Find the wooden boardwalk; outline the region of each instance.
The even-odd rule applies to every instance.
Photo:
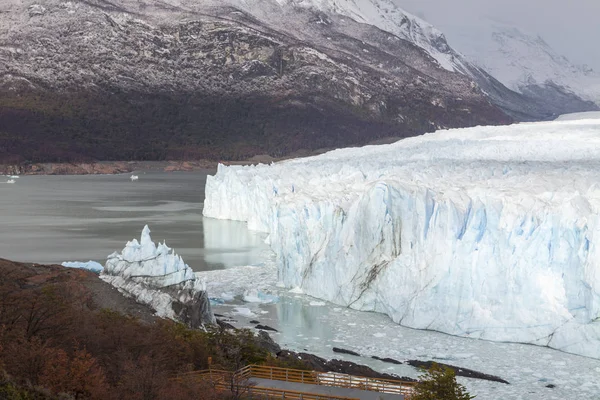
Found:
[[[405,400],[404,396],[400,394],[391,394],[350,388],[338,387],[291,382],[258,378],[250,378],[251,385],[248,392],[250,394],[256,393],[254,388],[265,389],[276,389],[289,393],[291,392],[304,395],[299,399],[308,399],[311,395],[321,399],[345,399],[368,400]],[[288,396],[276,397],[288,399]],[[272,394],[270,398],[275,398]]]
[[[243,392],[257,398],[266,399],[338,400],[398,400],[409,399],[416,383],[397,380],[386,380],[342,374],[290,369],[266,366],[250,365],[235,372],[212,369],[192,372],[182,375],[175,379],[194,377],[205,380],[209,380],[217,388],[228,390]]]

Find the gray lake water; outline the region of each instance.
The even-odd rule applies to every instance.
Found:
[[[156,172],[138,173],[139,180],[132,182],[129,175],[41,176],[22,176],[13,184],[5,183],[8,178],[0,176],[0,257],[16,261],[43,263],[59,263],[65,261],[97,261],[103,264],[110,253],[121,250],[127,241],[139,237],[144,224],[149,224],[154,242],[165,240],[196,271],[220,269],[240,265],[255,265],[263,262],[266,246],[262,235],[247,230],[245,223],[207,219],[202,214],[206,176],[214,171],[197,172]]]

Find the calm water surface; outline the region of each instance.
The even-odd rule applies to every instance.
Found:
[[[227,268],[231,266],[261,264],[266,248],[263,235],[247,231],[245,223],[207,219],[202,214],[206,176],[213,171],[199,172],[154,172],[140,173],[138,181],[132,182],[127,175],[41,176],[21,176],[14,185],[5,183],[7,178],[0,176],[0,258],[26,262],[53,263],[94,260],[103,264],[108,254],[122,249],[127,241],[139,237],[144,224],[149,224],[154,242],[165,240],[195,271]]]

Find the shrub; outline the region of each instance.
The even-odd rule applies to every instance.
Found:
[[[470,395],[466,390],[464,386],[460,384],[456,381],[455,372],[451,369],[447,367],[442,367],[438,364],[434,363],[429,370],[420,376],[419,381],[415,389],[415,393],[411,396],[411,400],[470,400],[476,397]]]

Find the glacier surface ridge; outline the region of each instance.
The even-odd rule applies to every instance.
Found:
[[[306,294],[355,309],[385,313],[401,325],[473,338],[536,344],[600,359],[600,228],[598,211],[600,203],[600,118],[485,127],[439,131],[387,145],[335,150],[318,156],[255,166],[219,166],[216,174],[208,178],[203,214],[208,217],[246,221],[250,229],[268,232],[270,245],[277,255],[278,281],[288,287],[301,289]]]

